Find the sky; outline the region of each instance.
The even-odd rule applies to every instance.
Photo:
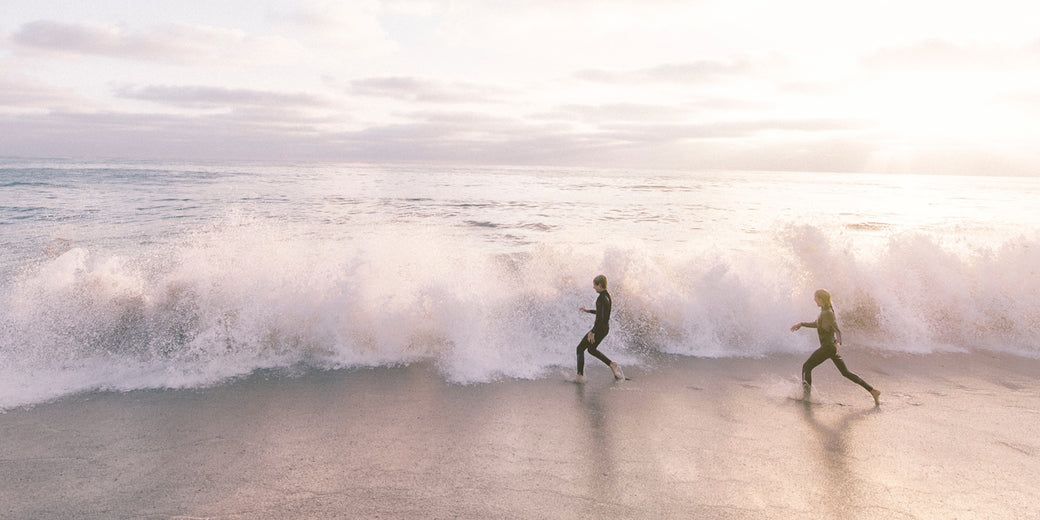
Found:
[[[0,0],[0,156],[193,160],[409,162],[645,168],[1032,175],[1040,172],[1040,3],[1019,0],[960,1],[708,0],[298,0],[182,0],[177,2],[140,0]]]

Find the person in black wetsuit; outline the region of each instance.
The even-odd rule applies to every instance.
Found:
[[[577,382],[584,383],[584,353],[586,349],[592,355],[610,367],[616,379],[620,380],[624,378],[619,366],[602,353],[598,351],[598,347],[609,332],[609,322],[611,311],[612,301],[607,289],[607,278],[603,275],[599,275],[593,279],[593,287],[599,295],[596,302],[595,310],[580,308],[582,312],[592,313],[596,315],[594,326],[582,339],[577,348]]]
[[[849,370],[838,352],[842,341],[841,332],[837,323],[829,292],[823,289],[815,291],[814,298],[816,303],[822,310],[816,322],[802,322],[792,326],[791,331],[796,331],[803,327],[816,328],[819,336],[820,348],[815,351],[803,365],[802,370],[802,382],[807,395],[811,390],[812,381],[811,374],[813,369],[828,359],[832,361],[844,377],[860,385],[870,393],[878,406],[880,392]]]

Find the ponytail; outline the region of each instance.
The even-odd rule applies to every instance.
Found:
[[[823,289],[819,289],[814,293],[815,298],[819,300],[822,308],[827,309],[833,309],[832,299],[831,295],[827,290]]]

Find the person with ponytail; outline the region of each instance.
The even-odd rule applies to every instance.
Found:
[[[817,329],[820,343],[820,348],[815,351],[803,365],[802,370],[802,380],[806,395],[810,393],[812,386],[812,379],[811,374],[813,369],[828,359],[832,361],[844,377],[858,384],[868,391],[874,399],[875,405],[879,405],[879,392],[857,375],[849,371],[839,353],[842,340],[841,332],[838,326],[829,291],[821,289],[814,292],[815,303],[822,309],[818,318],[815,322],[802,322],[791,327],[792,332],[796,331],[803,327],[813,328]]]

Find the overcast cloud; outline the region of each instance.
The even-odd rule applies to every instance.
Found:
[[[1016,174],[1040,173],[1036,149],[1040,129],[1040,35],[1032,21],[1039,10],[1021,2],[998,0],[971,7],[935,1],[880,2],[856,5],[810,0],[792,2],[738,1],[481,2],[476,0],[236,1],[205,3],[0,1],[0,155],[235,160],[433,161],[642,167]]]

